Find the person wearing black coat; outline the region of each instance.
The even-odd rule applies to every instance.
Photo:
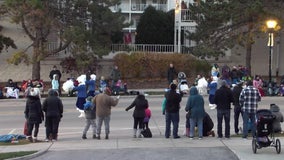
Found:
[[[175,69],[174,65],[173,65],[171,62],[167,71],[167,76],[168,84],[171,85],[169,84],[173,83],[173,81],[177,76],[178,74],[176,70]]]
[[[233,93],[234,103],[233,101],[234,109],[234,129],[236,134],[239,134],[239,126],[238,128],[239,123],[239,119],[240,113],[242,117],[243,115],[243,114],[241,110],[241,105],[240,107],[239,98],[240,94],[243,88],[242,87],[243,83],[242,82],[238,82],[234,87],[232,91]]]
[[[211,118],[207,112],[205,112],[205,115],[203,119],[203,136],[208,136],[212,135],[213,138],[215,135],[214,130],[212,130],[214,126],[214,124]]]
[[[179,118],[180,103],[182,99],[182,95],[176,92],[177,85],[173,83],[170,85],[170,89],[165,95],[166,102],[165,109],[165,115],[166,123],[165,134],[165,138],[169,138],[170,137],[171,123],[173,123],[173,139],[180,138],[179,134],[178,136],[178,131],[180,116]]]
[[[51,141],[56,141],[57,139],[59,123],[60,121],[63,116],[63,105],[61,100],[58,96],[58,92],[54,90],[50,89],[48,93],[48,96],[44,101],[42,105],[43,110],[45,113],[45,118],[46,136],[46,141],[53,140]]]
[[[133,132],[133,137],[136,138],[138,134],[139,139],[140,138],[142,137],[141,134],[142,129],[143,131],[143,126],[145,114],[145,110],[148,106],[148,102],[144,94],[139,92],[139,96],[138,94],[137,96],[130,106],[125,109],[127,111],[134,107],[135,107],[133,114],[134,121]],[[138,125],[139,125],[139,129],[137,130]]]
[[[40,122],[41,124],[44,119],[44,115],[43,114],[41,102],[39,96],[39,91],[37,90],[31,89],[27,97],[26,105],[24,113],[25,113],[25,117],[27,122],[28,129],[28,133],[27,136],[28,140],[32,142],[36,142],[37,141],[37,137],[39,130],[39,128]],[[34,132],[33,136],[34,136],[32,139],[32,132],[34,128]]]
[[[225,138],[230,138],[230,115],[231,103],[234,101],[232,92],[230,88],[228,86],[225,80],[224,79],[221,83],[221,87],[217,90],[214,97],[214,101],[217,106],[217,130],[218,138],[222,138],[223,137],[222,130],[222,123],[224,117],[225,125]]]

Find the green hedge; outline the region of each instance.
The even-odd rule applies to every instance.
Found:
[[[126,53],[119,53],[114,58],[114,62],[119,68],[124,79],[141,78],[141,79],[150,78],[166,78],[167,74],[167,70],[170,63],[173,63],[178,73],[179,72],[183,72],[189,77],[196,77],[197,74],[201,74],[206,76],[210,73],[211,65],[204,60],[200,60],[196,58],[189,54],[167,53],[168,54],[162,53],[134,53],[130,54]]]

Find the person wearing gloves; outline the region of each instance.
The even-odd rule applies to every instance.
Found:
[[[133,114],[134,121],[133,130],[133,138],[139,137],[139,138],[143,137],[141,135],[141,131],[143,130],[143,126],[145,115],[145,110],[148,106],[148,102],[143,92],[139,92],[139,94],[131,104],[130,106],[125,109],[125,111],[127,111],[134,107],[135,107]],[[137,130],[138,125],[139,125],[139,129]]]
[[[81,118],[84,117],[84,105],[86,102],[86,100],[85,100],[87,96],[86,89],[85,80],[86,82],[86,75],[82,75],[78,77],[77,80],[79,84],[78,86],[73,88],[73,91],[77,91],[77,98],[76,105],[77,109],[80,113],[81,114],[77,117]]]
[[[105,139],[109,139],[110,128],[109,123],[110,125],[111,108],[116,106],[117,105],[119,100],[119,96],[118,96],[115,98],[111,97],[111,90],[107,87],[103,92],[95,96],[92,101],[95,106],[96,104],[96,109],[97,135],[97,139],[100,139],[101,130],[102,124],[104,121],[105,129]]]

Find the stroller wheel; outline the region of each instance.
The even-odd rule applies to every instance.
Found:
[[[256,153],[257,149],[257,145],[256,138],[253,138],[252,143],[252,147],[253,153]]]
[[[275,145],[277,154],[280,154],[281,150],[281,144],[279,139],[276,139],[276,147]]]

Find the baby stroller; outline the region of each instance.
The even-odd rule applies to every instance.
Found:
[[[184,72],[179,72],[178,75],[178,88],[180,93],[187,94],[189,90],[189,87],[187,82],[186,75]]]
[[[253,138],[252,143],[252,149],[255,154],[257,150],[257,149],[261,149],[263,147],[270,147],[268,146],[274,147],[276,148],[276,152],[279,154],[281,151],[281,144],[279,139],[275,139],[274,134],[273,122],[275,118],[275,114],[274,116],[271,111],[267,109],[260,109],[262,110],[258,110],[256,114],[256,136]]]

